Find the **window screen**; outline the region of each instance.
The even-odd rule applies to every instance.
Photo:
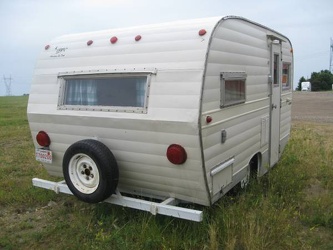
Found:
[[[246,74],[243,72],[225,72],[221,74],[221,102],[220,106],[223,107],[229,106],[241,103],[244,103],[246,99]]]
[[[85,76],[73,77],[75,76],[64,77],[63,96],[61,106],[66,109],[92,110],[125,111],[142,110],[146,108],[147,97],[147,76],[131,76],[128,75],[124,76],[105,76],[101,77],[91,76]]]

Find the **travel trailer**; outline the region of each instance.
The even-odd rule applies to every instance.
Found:
[[[251,175],[262,176],[278,162],[290,136],[293,66],[293,49],[288,37],[257,23],[238,16],[226,16],[110,30],[61,36],[45,46],[36,65],[27,110],[28,118],[36,152],[36,159],[42,163],[50,175],[63,177],[64,181],[58,183],[37,178],[33,178],[33,185],[74,195],[80,200],[91,203],[107,202],[195,221],[202,221],[202,211],[181,207],[178,203],[193,203],[205,206],[211,206],[236,185],[246,186]]]

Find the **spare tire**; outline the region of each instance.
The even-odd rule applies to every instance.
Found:
[[[97,203],[104,200],[114,193],[117,187],[119,176],[118,166],[114,156],[107,146],[98,141],[90,139],[79,141],[71,145],[66,151],[63,160],[63,174],[68,187],[77,198],[85,202],[92,203]]]

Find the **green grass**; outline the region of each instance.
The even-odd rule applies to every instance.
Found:
[[[48,177],[41,165],[34,160],[34,149],[28,124],[26,112],[28,97],[24,96],[25,97],[0,97],[0,167],[1,171],[0,180],[0,205],[3,206],[9,205],[16,206],[33,206],[37,204],[41,204],[49,199],[53,196],[44,192],[38,191],[33,188],[31,184],[31,177],[35,175],[40,175],[41,172],[44,177]]]
[[[247,189],[232,195],[227,195],[211,208],[204,208],[204,220],[200,223],[191,222],[158,215],[154,216],[149,213],[107,204],[90,205],[78,201],[74,197],[62,194],[58,195],[51,191],[33,187],[31,181],[33,177],[51,179],[43,168],[34,158],[34,150],[26,116],[27,97],[0,97],[0,220],[0,249],[333,249],[333,124],[324,124],[294,123],[291,138],[280,162],[275,168],[257,182],[253,182]]]

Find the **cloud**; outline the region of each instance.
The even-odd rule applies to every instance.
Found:
[[[101,7],[106,6],[123,5],[127,5],[131,3],[133,1],[127,0],[84,0],[82,4],[88,7]]]

